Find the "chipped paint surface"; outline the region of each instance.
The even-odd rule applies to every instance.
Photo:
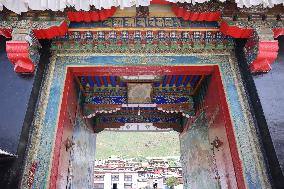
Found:
[[[77,114],[75,124],[74,130],[72,138],[74,145],[70,153],[69,176],[67,188],[76,188],[93,189],[93,185],[94,165],[95,160],[96,138],[96,134],[91,129],[87,127],[87,125],[82,118],[81,114]],[[62,188],[66,188],[63,185]]]
[[[212,151],[211,149],[212,147],[209,142],[208,124],[203,113],[200,116],[185,133],[181,134],[180,137],[181,161],[183,169],[184,188],[191,189],[195,189],[199,188],[206,189],[216,189],[220,188],[219,182],[215,177],[214,166],[215,168]]]

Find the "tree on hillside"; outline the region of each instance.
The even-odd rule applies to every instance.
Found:
[[[174,160],[170,160],[169,159],[168,164],[170,167],[175,167],[176,165],[176,161]]]
[[[170,187],[170,189],[174,189],[174,186],[176,186],[180,183],[178,183],[178,179],[175,177],[169,177],[166,181],[166,185]]]

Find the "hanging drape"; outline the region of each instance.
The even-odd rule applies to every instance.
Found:
[[[180,7],[175,4],[173,5],[172,6],[172,10],[175,14],[178,18],[179,17],[183,18],[183,20],[198,21],[217,21],[219,20],[221,16],[221,12],[220,11],[208,12],[196,12],[188,10],[183,7]]]
[[[3,6],[12,11],[19,14],[19,13],[28,11],[29,9],[36,10],[44,10],[48,9],[54,11],[62,10],[69,6],[74,6],[76,10],[88,11],[91,5],[98,9],[109,9],[113,6],[122,8],[129,7],[136,5],[147,6],[151,4],[151,0],[0,0],[0,8],[3,8]],[[235,0],[239,8],[240,7],[249,7],[253,5],[257,5],[262,4],[266,7],[272,7],[277,4],[283,4],[284,0]],[[165,0],[165,1],[175,3],[179,2],[184,3],[184,2],[191,3],[202,3],[208,0]],[[164,3],[163,0],[152,0],[155,2],[160,2]],[[226,0],[219,0],[223,2]]]
[[[223,21],[220,25],[220,30],[223,34],[228,35],[235,38],[247,38],[251,37],[252,33],[253,33],[254,29],[250,28],[242,28],[234,25],[230,25],[226,22]]]
[[[68,28],[68,26],[66,22],[62,22],[59,26],[53,26],[48,28],[42,29],[34,29],[33,32],[36,38],[39,39],[51,39],[57,36],[61,36],[65,34],[67,32]]]
[[[104,9],[96,11],[76,11],[78,12],[71,11],[67,12],[68,19],[72,22],[90,22],[103,21],[107,19],[112,16],[115,12],[116,11],[116,7],[112,7],[111,9]]]

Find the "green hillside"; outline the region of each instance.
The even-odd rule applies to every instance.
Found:
[[[149,157],[174,156],[180,156],[180,147],[179,140],[177,132],[118,132],[104,131],[97,134],[96,153],[96,159],[105,159],[111,156],[111,155],[115,155],[120,156],[126,158]]]

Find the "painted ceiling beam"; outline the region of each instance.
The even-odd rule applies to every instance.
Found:
[[[174,75],[172,76],[171,77],[169,85],[171,87],[175,84],[176,78],[176,76]]]
[[[192,77],[194,76],[187,76],[183,84],[185,88],[187,86],[191,78]]]
[[[90,85],[90,87],[94,87],[95,85],[95,84],[92,77],[90,75],[88,78],[88,82]]]
[[[102,78],[104,86],[107,87],[108,87],[108,82],[106,76],[103,76]]]

